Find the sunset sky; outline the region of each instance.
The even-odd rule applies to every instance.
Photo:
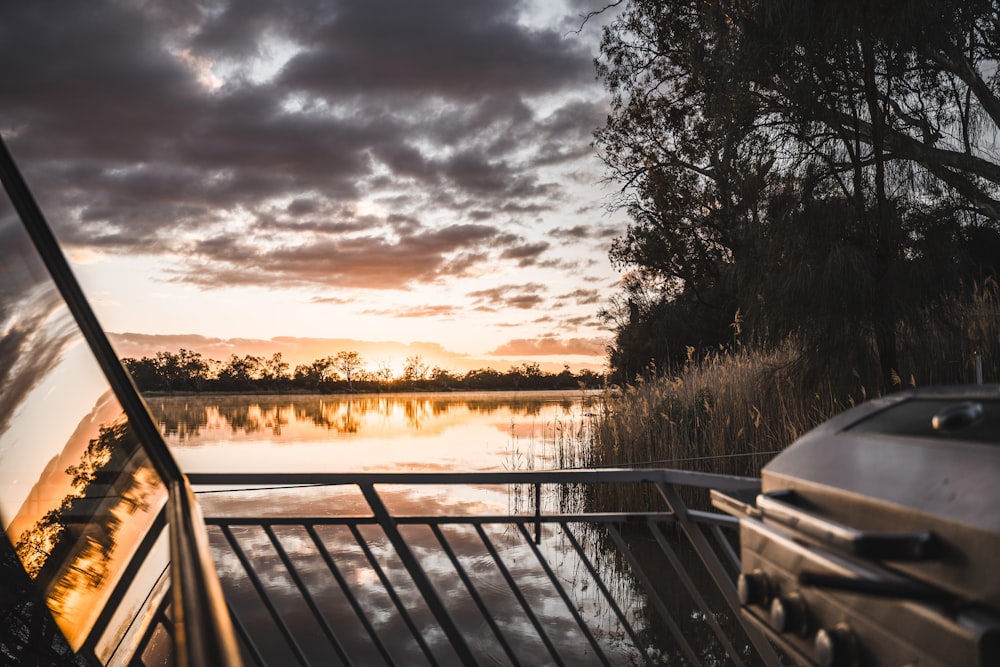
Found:
[[[600,20],[582,25],[581,16],[602,3],[488,0],[372,1],[92,1],[77,3],[32,0],[7,6],[0,27],[0,129],[67,252],[100,320],[124,357],[186,347],[220,360],[235,354],[283,354],[293,365],[345,349],[358,349],[369,363],[401,366],[411,354],[453,370],[536,361],[545,368],[602,366],[609,334],[597,317],[619,278],[606,256],[613,237],[624,230],[624,214],[606,211],[615,193],[592,146],[592,133],[606,118],[608,100],[592,66],[600,38]]]

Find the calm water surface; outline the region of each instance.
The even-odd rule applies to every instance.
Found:
[[[342,396],[217,396],[154,398],[149,403],[162,431],[183,469],[189,472],[327,472],[502,471],[574,466],[589,440],[589,417],[599,394],[576,392],[511,392]],[[328,527],[319,532],[379,633],[401,664],[420,664],[426,661],[361,551],[369,547],[387,572],[401,575],[401,566],[380,529],[363,528],[363,545],[346,530]],[[355,487],[201,493],[199,500],[208,515],[366,515],[370,512]],[[555,599],[551,583],[524,542],[516,538],[508,525],[486,529],[549,634],[572,664],[587,664],[595,658],[567,612]],[[463,564],[481,580],[484,599],[525,664],[545,664],[549,656],[532,627],[515,611],[519,606],[472,527],[451,526],[444,529]],[[505,486],[380,487],[379,493],[395,516],[443,513],[502,514],[531,510],[529,496]],[[278,535],[338,628],[356,628],[346,634],[347,650],[366,664],[381,663],[318,554],[305,535],[290,528]],[[501,653],[432,534],[410,529],[405,537],[438,587],[475,650],[492,662]],[[271,582],[292,628],[312,627],[312,616],[298,603],[300,596],[273,553],[267,536],[249,528],[237,536],[263,578]],[[562,576],[577,605],[609,641],[620,636],[597,603],[596,588],[574,581],[582,565],[570,548],[548,530],[539,547],[563,571]],[[270,622],[249,585],[237,557],[219,535],[210,533],[214,556],[230,600],[246,625],[264,627]],[[452,664],[445,641],[407,583],[402,584],[426,640],[444,664]],[[331,659],[321,633],[313,631],[298,637],[304,651],[320,665]],[[269,664],[280,664],[291,659],[275,641],[261,648]],[[629,649],[608,650],[631,663]]]
[[[148,401],[169,446],[187,472],[333,472],[496,471],[575,467],[590,443],[590,415],[599,409],[600,393],[573,391],[342,396],[219,396],[152,398]],[[365,526],[359,539],[344,528],[328,527],[319,530],[324,546],[342,567],[348,585],[400,665],[427,663],[362,552],[369,548],[390,577],[406,575],[381,529]],[[486,528],[520,588],[568,664],[595,664],[595,657],[527,545],[509,525]],[[208,516],[268,516],[371,515],[360,493],[354,487],[312,489],[267,489],[233,492],[203,488],[199,500]],[[520,607],[481,540],[469,526],[448,526],[444,531],[465,567],[481,582],[485,602],[525,664],[551,664],[535,630],[515,612]],[[530,513],[533,509],[530,489],[490,486],[416,488],[402,485],[381,487],[379,493],[394,515]],[[646,662],[623,637],[624,633],[561,532],[546,528],[538,546],[615,665]],[[415,528],[404,535],[474,649],[488,664],[506,662],[433,535]],[[337,628],[356,628],[346,633],[349,653],[361,656],[357,664],[381,663],[313,544],[300,528],[290,527],[277,535]],[[314,623],[262,530],[248,527],[237,536],[262,578],[270,582],[291,628],[304,629]],[[218,532],[210,533],[213,554],[229,599],[246,626],[263,628],[269,621],[234,552]],[[613,560],[605,563],[603,575],[636,630],[646,627],[644,602]],[[425,610],[414,618],[441,664],[454,664],[445,639]],[[330,650],[319,630],[301,632],[302,649],[318,664],[330,663]],[[267,664],[284,664],[292,659],[276,640],[262,647]],[[602,562],[600,536],[578,528],[592,562]],[[408,607],[420,608],[419,593],[403,584]],[[558,510],[565,498],[543,496],[545,511]],[[666,646],[653,662],[671,664],[674,651]],[[676,613],[692,622],[686,608]],[[653,570],[661,569],[654,554]]]
[[[588,416],[598,395],[579,391],[548,392],[429,393],[337,396],[211,396],[155,397],[148,401],[167,441],[184,470],[191,472],[286,472],[319,471],[331,472],[470,471],[552,468],[575,462],[564,458],[588,443]]]

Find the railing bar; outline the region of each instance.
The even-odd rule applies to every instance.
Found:
[[[514,665],[521,664],[492,615],[465,569],[461,564],[439,526],[432,524],[431,529],[449,558],[471,597],[506,654]]]
[[[584,620],[561,584],[537,545],[528,533],[524,525],[520,525],[519,529],[558,594],[563,601],[573,618],[603,664],[609,667],[611,666],[602,648],[593,635],[585,620]]]
[[[271,526],[264,526],[265,532],[296,587],[301,594],[303,600],[310,610],[339,657],[345,665],[353,665],[352,661],[316,603],[314,598],[301,578],[283,546]]]
[[[719,526],[732,529],[738,529],[739,523],[739,518],[721,513],[700,510],[688,509],[687,514],[690,520],[703,524],[714,526]]]
[[[723,554],[725,555],[728,561],[734,568],[737,573],[741,568],[741,559],[727,538],[720,526],[711,526],[710,529]]]
[[[629,563],[634,573],[647,593],[688,660],[694,665],[702,665],[701,661],[697,657],[686,638],[653,586],[651,582],[615,526],[609,526],[609,532],[617,546],[619,550]]]
[[[312,540],[318,552],[344,594],[346,599],[378,650],[388,664],[392,665],[396,664],[390,653],[371,623],[342,573],[313,527],[305,524],[305,529]]]
[[[535,545],[540,544],[541,538],[541,484],[537,482],[534,486],[534,508],[535,528],[534,535]]]
[[[723,630],[714,614],[688,573],[684,565],[677,556],[675,551],[666,539],[659,527],[651,523],[649,527],[659,546],[693,600],[704,615],[706,620],[729,655],[730,659],[737,665],[744,665],[737,651]]]
[[[377,520],[373,517],[312,516],[287,516],[277,517],[243,516],[238,517],[230,516],[220,516],[218,517],[208,517],[204,519],[206,525],[255,526],[299,526],[307,524],[316,525],[377,525]]]
[[[710,575],[733,611],[739,614],[739,604],[735,587],[731,578],[725,570],[714,551],[697,524],[688,520],[690,512],[677,491],[674,487],[658,483],[657,487],[661,495],[673,509],[681,527],[691,544],[706,567]]]
[[[561,527],[571,544],[603,595],[636,648],[642,655],[648,665],[653,666],[651,657],[648,653],[646,644],[640,640],[631,624],[623,613],[595,567],[574,535],[566,522],[562,522]]]
[[[475,529],[492,557],[502,575],[547,649],[553,657],[557,664],[564,665],[561,657],[511,575],[492,542],[480,525],[475,525]]]
[[[497,524],[533,524],[537,521],[544,523],[558,523],[565,521],[584,523],[620,523],[624,521],[643,521],[654,520],[666,523],[675,521],[673,514],[661,512],[631,512],[627,513],[561,514],[544,514],[539,517],[523,515],[466,515],[398,516],[393,518],[398,525]],[[254,526],[282,526],[311,524],[316,525],[379,525],[375,517],[339,517],[335,516],[313,517],[226,517],[205,517],[205,525]]]
[[[285,638],[300,664],[308,666],[309,662],[267,594],[266,589],[253,568],[248,558],[227,526],[222,525],[222,531],[263,603],[275,622],[279,630]]]
[[[683,531],[705,565],[707,570],[728,603],[731,611],[740,622],[748,638],[757,650],[758,654],[767,665],[779,666],[781,662],[766,636],[756,627],[744,619],[741,613],[735,584],[716,554],[698,524],[687,520],[688,509],[674,487],[659,483],[657,487],[664,498],[673,509]]]
[[[379,523],[427,604],[448,638],[452,647],[465,665],[477,665],[478,662],[458,628],[455,624],[437,591],[399,531],[394,519],[372,484],[358,484]]]
[[[404,622],[425,655],[433,667],[439,667],[439,663],[403,604],[391,582],[375,558],[366,541],[359,531],[356,525],[350,525],[349,529],[365,555],[370,565],[389,596]]]
[[[234,628],[242,641],[243,645],[259,667],[265,667],[265,662],[245,627],[235,611],[227,600],[227,607],[233,622]]]
[[[455,473],[317,473],[189,473],[187,477],[192,485],[206,486],[297,485],[310,486],[371,485],[459,485],[482,484],[488,485],[529,484],[607,483],[630,482],[664,483],[728,491],[756,490],[760,488],[760,480],[756,478],[733,476],[666,468],[635,469],[625,468],[497,472],[490,471]]]

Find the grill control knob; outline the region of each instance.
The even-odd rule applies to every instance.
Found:
[[[772,625],[779,633],[794,633],[804,637],[809,634],[809,622],[807,610],[805,603],[797,593],[791,593],[786,596],[776,597],[771,601],[770,610],[770,620]]]
[[[841,623],[831,629],[822,628],[818,631],[814,640],[814,650],[817,662],[822,667],[855,667],[858,663],[858,655],[856,639],[853,633],[846,624]]]
[[[751,573],[741,573],[738,578],[737,585],[738,598],[741,604],[745,606],[755,604],[766,605],[770,599],[771,594],[770,589],[770,583],[767,577],[762,571],[758,569]]]

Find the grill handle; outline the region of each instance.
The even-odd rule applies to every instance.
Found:
[[[951,606],[955,601],[954,597],[945,592],[908,579],[897,579],[893,580],[844,576],[812,571],[801,571],[798,578],[799,585],[816,587],[831,590],[839,590],[879,597],[911,600]]]
[[[764,518],[812,538],[827,546],[842,550],[862,558],[896,561],[915,561],[933,558],[936,554],[937,540],[931,531],[892,533],[860,530],[821,517],[804,509],[797,504],[798,498],[796,492],[787,490],[758,495],[756,500],[757,508]]]

